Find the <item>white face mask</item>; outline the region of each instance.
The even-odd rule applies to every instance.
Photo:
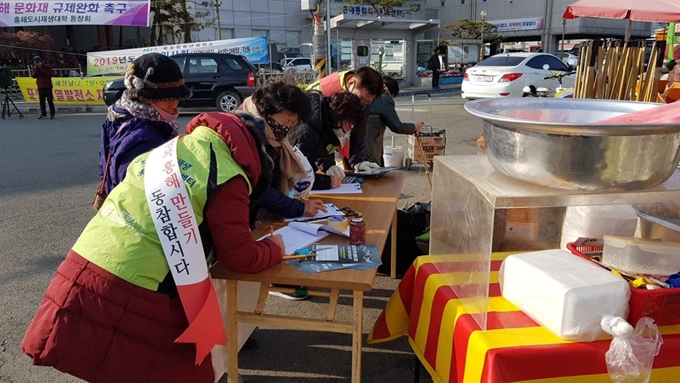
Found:
[[[351,132],[351,131],[346,132],[345,133],[343,129],[334,129],[334,131],[340,142],[340,147],[344,146],[345,144],[349,139]]]

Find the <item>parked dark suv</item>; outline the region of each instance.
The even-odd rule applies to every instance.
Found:
[[[243,56],[230,54],[214,53],[186,53],[170,56],[183,70],[185,84],[192,90],[193,95],[190,99],[180,101],[179,107],[198,107],[215,106],[220,111],[228,112],[236,110],[244,99],[252,95],[256,88],[255,74],[257,70]],[[104,100],[107,105],[111,105],[120,98],[125,88],[123,78],[106,83],[103,89]]]

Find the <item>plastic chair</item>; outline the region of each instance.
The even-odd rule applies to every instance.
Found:
[[[659,93],[658,101],[662,101],[668,103],[672,103],[677,101],[680,97],[680,82],[675,82],[663,93]]]
[[[668,81],[666,80],[659,80],[658,91],[660,94],[664,93],[666,89]]]

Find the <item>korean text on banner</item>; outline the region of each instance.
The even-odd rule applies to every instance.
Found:
[[[71,1],[43,1],[33,2],[25,1],[0,1],[0,27],[9,27],[71,25],[109,25],[132,26],[149,26],[149,18],[150,0],[119,0],[115,1],[103,0]]]
[[[169,56],[186,53],[226,53],[244,56],[252,64],[269,63],[268,40],[266,36],[213,41],[188,43],[119,50],[90,52],[87,53],[87,75],[91,76],[100,74],[105,75],[119,74],[123,75],[126,71],[129,64],[136,58],[144,54],[155,52]]]
[[[102,89],[104,84],[117,78],[118,77],[74,78],[69,77],[59,78],[52,78],[54,102],[60,104],[89,105],[104,105]],[[39,102],[38,90],[35,79],[28,77],[17,77],[16,80],[20,88],[23,97],[26,102]]]
[[[527,30],[543,30],[543,18],[526,18],[524,19],[497,20],[488,21],[489,23],[494,24],[497,28],[498,32],[508,31]]]

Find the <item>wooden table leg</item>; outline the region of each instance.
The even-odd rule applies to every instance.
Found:
[[[228,363],[227,374],[227,383],[238,383],[239,378],[238,365],[238,324],[236,320],[236,314],[238,310],[238,281],[234,280],[227,280],[227,324],[228,328],[227,341],[228,341],[227,348],[228,355],[227,356]]]
[[[362,331],[363,309],[363,291],[353,291],[353,322],[352,345],[352,383],[360,383],[361,379],[361,368],[362,346]]]
[[[391,233],[391,247],[390,245],[391,253],[390,255],[391,259],[391,264],[390,277],[395,280],[396,276],[396,261],[397,255],[396,257],[397,249],[397,220],[398,210],[395,210],[392,220]]]

